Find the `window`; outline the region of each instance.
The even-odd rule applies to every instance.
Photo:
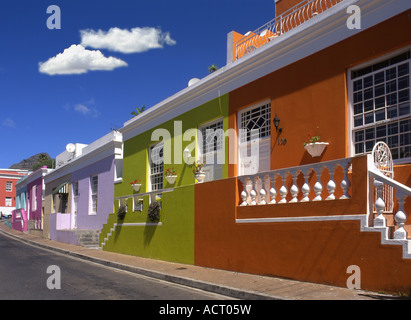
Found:
[[[223,120],[220,119],[218,120],[200,127],[202,138],[202,143],[200,144],[201,150],[201,159],[203,163],[210,163],[206,160],[214,159],[212,163],[217,164],[223,164],[217,161],[216,157],[217,153],[223,150],[224,135],[223,128]]]
[[[6,191],[8,192],[12,192],[13,189],[12,186],[13,185],[11,181],[7,181],[6,184]]]
[[[411,159],[411,121],[410,98],[410,50],[366,67],[351,71],[350,76],[351,86],[350,99],[352,107],[352,134],[354,150],[355,155],[371,152],[375,144],[380,141],[387,143],[391,150],[392,154],[394,160],[400,160]]]
[[[35,211],[37,210],[37,187],[36,185],[32,187],[32,210]]]
[[[163,161],[164,145],[162,142],[157,144],[150,147],[149,153],[150,175],[150,179],[151,191],[154,191],[163,189]]]
[[[79,185],[78,181],[74,181],[72,187],[73,185],[73,211],[76,215],[78,210],[78,205],[79,189]]]
[[[260,106],[250,108],[240,113],[240,128],[243,129],[240,133],[240,143],[250,142],[254,136],[252,136],[252,130],[258,130],[260,139],[269,137],[271,129],[270,121],[271,115],[271,103],[267,103]]]
[[[202,169],[206,175],[204,181],[212,181],[217,179],[221,179],[223,174],[223,166],[221,166],[225,163],[224,146],[224,141],[223,120],[218,118],[218,120],[212,121],[198,128],[201,133],[199,137],[199,162],[205,164]]]
[[[91,212],[92,214],[96,214],[97,213],[98,203],[98,176],[96,175],[97,176],[93,176],[90,178],[91,186]]]
[[[7,207],[11,207],[12,205],[12,198],[10,197],[6,197],[5,200],[5,206]]]

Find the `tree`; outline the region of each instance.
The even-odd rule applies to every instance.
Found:
[[[138,107],[134,108],[137,110],[132,112],[131,111],[131,115],[133,115],[133,117],[134,117],[140,114],[145,111],[145,107],[146,109],[145,105],[140,106],[142,107]]]
[[[35,171],[40,168],[44,166],[45,166],[48,168],[53,168],[53,164],[54,160],[51,158],[50,158],[48,154],[44,153],[43,153],[38,156],[37,163],[33,165],[33,166],[32,170]]]
[[[212,73],[218,70],[219,69],[217,65],[213,64],[208,68],[209,73]]]

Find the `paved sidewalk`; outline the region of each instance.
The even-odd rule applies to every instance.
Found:
[[[0,232],[6,235],[31,244],[51,250],[104,265],[167,281],[184,285],[240,299],[252,300],[261,299],[288,300],[357,300],[396,299],[397,297],[358,290],[351,290],[343,288],[276,278],[227,271],[149,259],[81,247],[54,241],[29,234],[10,229],[0,222]]]

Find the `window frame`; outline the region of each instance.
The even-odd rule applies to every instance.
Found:
[[[5,197],[5,207],[11,207],[13,206],[12,197]]]
[[[379,141],[384,140],[388,145],[388,139],[392,137],[398,137],[398,147],[393,147],[398,150],[399,157],[401,146],[400,142],[401,138],[400,126],[402,122],[406,122],[411,120],[411,45],[395,51],[394,51],[351,68],[347,69],[347,91],[348,113],[349,157],[359,156],[370,153],[372,149],[367,152],[366,141],[374,141],[374,144]],[[368,110],[364,112],[364,102],[368,99],[362,99],[363,107],[362,112],[357,114],[365,115],[368,111],[373,112],[383,110],[385,111],[385,118],[376,122],[374,116],[374,121],[365,125],[363,117],[363,125],[355,126],[354,96],[354,84],[356,80],[362,79],[379,74],[393,68],[408,63],[408,94],[409,114],[399,115],[399,109],[401,104],[405,105],[407,102],[398,102],[398,92],[406,90],[397,88],[394,92],[397,94],[396,109],[397,107],[397,117],[387,118],[388,107],[386,101],[384,107],[375,109],[375,101],[372,111]],[[395,58],[410,51],[408,58],[391,64],[376,70],[373,70],[353,78],[352,73],[385,62],[390,59]],[[364,150],[360,153],[356,153],[355,144],[356,146],[356,133],[361,131],[362,129],[364,136]],[[375,100],[375,88],[384,84],[384,93],[381,97],[387,97],[390,93],[386,92],[388,82],[393,81],[393,79],[386,80],[384,75],[384,81],[375,85],[373,77],[373,85],[369,88],[373,88],[373,95],[372,100]],[[400,164],[411,163],[411,156],[404,158],[398,158],[393,160],[394,164]],[[388,126],[397,123],[398,133],[389,134],[388,130]],[[377,136],[377,128],[381,129],[385,124],[385,135]],[[374,137],[366,140],[366,129],[371,136],[371,129],[374,129]],[[394,78],[398,84],[398,79],[405,78],[397,74]],[[356,91],[364,91],[364,87]],[[407,134],[411,131],[407,131],[402,134]],[[410,146],[408,143],[406,146]]]
[[[198,141],[199,148],[198,157],[199,162],[208,164],[207,163],[206,159],[213,157],[215,163],[208,163],[212,165],[220,164],[224,164],[216,162],[218,153],[221,152],[223,153],[223,162],[224,160],[224,137],[225,139],[224,130],[224,120],[223,116],[213,120],[205,123],[199,126],[198,129],[201,134],[202,141],[200,143],[200,138]],[[212,151],[208,151],[204,152],[207,147],[205,139],[207,138],[207,130],[209,130],[212,129],[214,130],[213,138],[217,137],[217,145],[213,145]],[[215,134],[217,130],[222,130],[222,135],[223,136],[219,137]],[[211,127],[216,126],[215,129]]]
[[[6,192],[13,192],[13,181],[6,181]]]
[[[154,191],[163,190],[164,186],[164,143],[165,142],[161,141],[156,143],[149,146],[148,151],[148,182],[149,192]],[[161,164],[155,164],[152,160],[152,153],[155,147],[157,147],[162,148],[163,152],[163,160]],[[158,167],[161,167],[161,171],[152,174],[153,166],[154,165]],[[155,175],[160,180],[154,184],[155,188],[153,188],[153,180],[152,180]]]
[[[90,206],[89,215],[96,215],[98,211],[98,193],[99,189],[98,186],[99,178],[98,180],[98,175],[94,175],[90,176]],[[97,179],[97,183],[95,185],[94,180],[95,179]],[[94,186],[96,186],[96,190],[94,190]],[[95,200],[95,204],[94,206],[94,202]],[[95,210],[94,208],[95,206]]]

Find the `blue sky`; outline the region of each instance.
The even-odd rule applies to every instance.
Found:
[[[1,145],[0,168],[6,168],[37,153],[46,152],[53,157],[64,151],[68,143],[91,143],[109,132],[112,128],[119,129],[131,117],[130,113],[137,107],[144,105],[148,108],[185,88],[191,78],[202,78],[208,74],[208,67],[212,64],[222,67],[226,62],[226,34],[233,30],[242,33],[256,29],[275,17],[274,0],[157,0],[133,1],[73,0],[67,1],[45,0],[1,0],[0,5],[0,129]],[[61,11],[61,29],[47,29],[47,21],[51,14],[47,14],[47,8],[51,5],[57,5]]]

